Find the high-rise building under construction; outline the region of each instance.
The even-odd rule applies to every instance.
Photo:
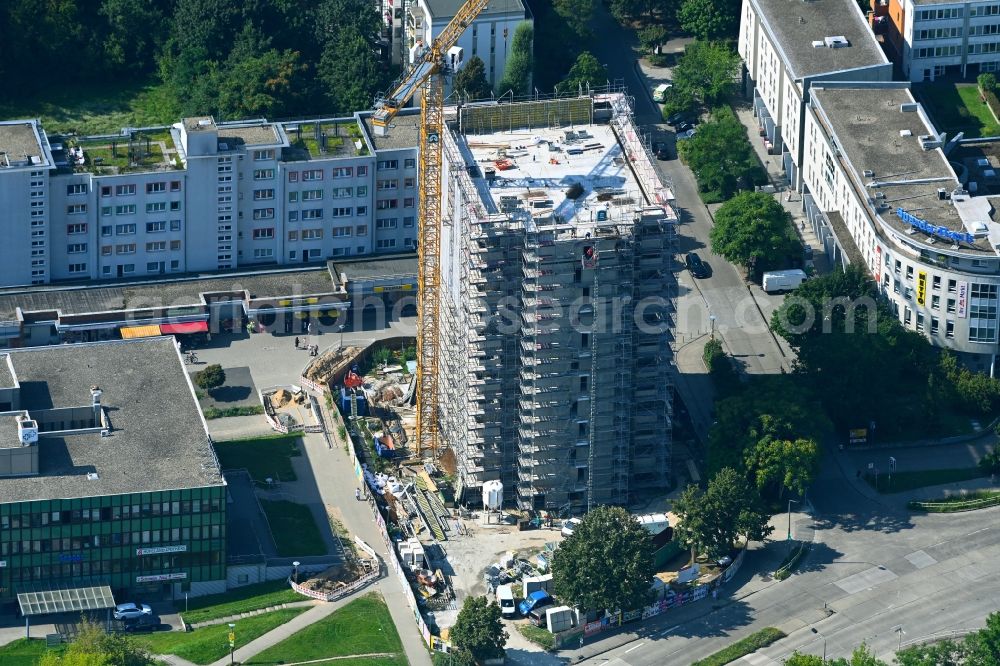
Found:
[[[507,505],[577,514],[599,504],[625,504],[637,495],[667,487],[670,473],[673,367],[671,347],[676,283],[672,272],[677,231],[670,189],[662,183],[632,120],[630,100],[620,91],[606,94],[508,104],[469,104],[457,108],[443,139],[439,387],[441,442],[456,451],[461,501],[477,504],[484,481],[501,480]]]

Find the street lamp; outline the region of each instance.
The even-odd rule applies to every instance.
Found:
[[[292,562],[294,568],[293,573],[293,579],[296,584],[297,584],[297,575],[298,571],[297,571],[300,564],[300,562],[298,561],[293,561],[293,564]]]
[[[340,344],[339,348],[343,350],[343,340],[344,330],[346,326],[345,324],[338,325],[338,329],[340,333]]]
[[[906,633],[903,630],[902,625],[899,625],[893,628],[893,629],[898,635],[897,654],[901,649],[902,635]]]
[[[709,316],[711,328],[711,340],[714,340],[715,327],[716,317],[714,314],[710,314]]]
[[[234,664],[234,658],[235,636],[235,623],[228,623],[229,629],[229,636],[228,634],[229,641],[231,661],[231,666]]]
[[[825,664],[826,660],[826,651],[827,641],[825,636],[819,633],[816,628],[812,627],[811,630],[812,633],[818,635],[823,641],[822,663]]]
[[[790,499],[788,502],[788,511],[787,513],[788,517],[788,521],[787,540],[792,540],[791,524],[791,520],[790,513],[792,503],[798,504],[799,502],[798,500],[794,500]]]

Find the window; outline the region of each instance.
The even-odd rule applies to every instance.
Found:
[[[413,158],[409,158],[404,160],[404,167],[408,169],[410,169],[415,168],[416,164],[415,163],[415,159]]]
[[[171,260],[170,265],[170,269],[173,270],[179,270],[180,268],[180,261],[175,259],[176,260]]]
[[[261,228],[253,230],[253,239],[256,240],[270,239],[274,238],[274,228]]]
[[[308,250],[308,254],[307,255],[309,259],[313,259],[321,257],[321,250],[318,248],[313,248]]]
[[[73,224],[67,225],[67,234],[70,235],[83,234],[87,233],[88,225],[85,223],[77,223]]]
[[[298,178],[299,174],[297,171],[289,171],[288,174],[288,181],[291,182],[298,182]]]
[[[353,188],[349,187],[342,187],[338,188],[333,188],[332,193],[332,198],[348,198],[353,196]]]
[[[253,159],[256,161],[269,160],[274,159],[274,151],[270,149],[265,150],[255,150],[253,154]]]
[[[302,220],[317,220],[323,218],[323,209],[307,209],[302,211]]]
[[[350,254],[350,248],[333,248],[331,252],[332,256],[345,256]]]
[[[367,206],[358,206],[356,209],[356,213],[358,216],[367,215]]]
[[[120,244],[116,246],[116,254],[131,254],[135,253],[136,249],[136,244],[132,243],[133,244]]]
[[[323,199],[323,190],[305,190],[301,192],[302,196],[302,201],[315,201]]]
[[[931,310],[940,310],[940,296],[936,295],[931,295]]]
[[[105,275],[110,275],[111,273],[111,269],[112,267],[110,265],[106,265],[102,267],[102,273]]]
[[[170,231],[180,231],[182,227],[182,221],[178,219],[170,220]]]
[[[259,170],[254,170],[253,175],[254,180],[268,180],[274,178],[274,169],[257,169]]]
[[[415,198],[411,197],[408,197],[403,199],[403,207],[407,208],[411,208],[415,206]]]
[[[298,202],[298,194],[300,194],[296,191],[291,191],[289,192],[288,193],[288,200],[290,203],[294,203]]]
[[[275,208],[262,208],[258,209],[253,209],[253,220],[273,219]]]
[[[127,235],[136,233],[136,224],[118,224],[115,229],[116,235]]]
[[[116,186],[115,192],[117,196],[131,196],[136,194],[136,185],[132,184],[127,184],[125,185],[120,185]]]
[[[946,320],[946,330],[945,337],[950,339],[954,339],[954,320]]]
[[[260,201],[263,200],[270,200],[274,199],[275,190],[270,188],[268,189],[262,189],[254,190],[253,196],[254,200]]]
[[[351,236],[352,228],[350,227],[334,227],[331,231],[331,236],[336,238],[337,237],[347,237]]]
[[[167,202],[160,201],[162,202],[151,202],[146,204],[146,213],[154,213],[165,212],[167,208]]]
[[[398,160],[383,160],[377,162],[377,168],[381,170],[398,169]]]
[[[385,249],[394,248],[396,245],[396,239],[391,238],[389,239],[381,239],[377,241],[377,248],[381,249]]]
[[[332,217],[347,217],[352,215],[353,211],[353,207],[336,207],[332,209],[331,214]]]
[[[146,184],[146,190],[147,194],[160,193],[165,192],[167,188],[166,182],[152,182]]]
[[[1000,5],[985,5],[987,6],[971,7],[970,10],[970,17],[987,16],[993,16],[1000,15]]]
[[[411,216],[403,217],[403,227],[405,228],[414,227],[415,223],[415,217]]]
[[[376,220],[376,229],[395,229],[397,225],[397,218],[388,218],[384,219]]]
[[[363,196],[367,196],[367,186],[358,186],[356,189],[356,195],[359,197]]]
[[[125,274],[129,274],[134,272],[135,268],[134,264],[124,264],[120,267],[122,267],[122,272]]]
[[[298,240],[298,231],[289,231],[288,234],[288,241],[293,242]]]
[[[67,186],[67,195],[69,196],[87,194],[87,188],[86,184],[72,184]]]
[[[88,247],[87,243],[75,243],[67,245],[67,254],[73,254],[86,253]]]
[[[905,325],[909,326],[912,318],[912,312],[907,306],[904,310],[904,317],[903,321]]]
[[[166,251],[167,245],[166,241],[156,241],[152,242],[147,242],[145,248],[147,252],[161,252]]]
[[[941,284],[941,277],[936,275],[932,277],[932,290],[940,290]]]
[[[107,237],[113,235],[113,225],[101,225],[101,237]]]
[[[939,319],[935,317],[931,317],[931,328],[930,333],[933,335],[939,335]]]
[[[170,184],[170,191],[173,192],[177,192],[181,191],[181,181],[171,181]]]
[[[101,209],[101,216],[108,216],[112,215],[113,208],[110,206],[102,206]]]
[[[404,187],[407,188],[414,188],[415,186],[415,178],[411,177],[408,177],[404,179]]]
[[[109,186],[102,186],[100,191],[102,197],[110,197],[112,194],[112,188]]]
[[[175,212],[181,210],[181,202],[179,201],[171,201],[169,207],[170,211]]]
[[[336,179],[341,178],[349,178],[353,176],[353,167],[336,167],[332,169],[332,177]]]
[[[292,250],[290,251],[289,252],[289,260],[296,260],[297,258],[297,252],[296,250]]]
[[[181,248],[181,241],[179,240],[171,240],[170,243],[170,250],[175,251],[180,250]]]
[[[948,293],[956,293],[956,280],[950,279],[949,279],[947,283],[947,289]]]
[[[68,268],[68,272],[72,274],[83,273],[87,271],[87,265],[84,263],[75,263],[73,264],[69,264]]]
[[[367,174],[367,165],[362,165],[357,167],[357,174],[359,177],[362,176],[366,176]]]
[[[146,270],[151,273],[153,272],[157,272],[161,270],[161,262],[148,262]]]
[[[362,236],[367,234],[367,225],[358,225],[355,229],[355,234],[359,236]]]
[[[323,172],[320,168],[315,170],[307,170],[302,172],[302,181],[318,181],[323,179]]]
[[[67,215],[85,214],[87,210],[87,204],[72,204],[67,207]]]
[[[323,238],[323,229],[306,229],[302,231],[302,240],[314,240]]]
[[[136,207],[135,204],[130,204],[126,205],[120,205],[115,207],[115,215],[134,215],[136,211]]]
[[[299,215],[298,211],[290,211],[288,214],[288,221],[290,222],[294,222],[298,221],[299,217]]]
[[[376,190],[393,190],[397,189],[398,185],[398,180],[392,179],[385,180],[381,180],[377,181],[376,186]]]
[[[413,238],[405,238],[404,241],[404,247],[410,249],[416,248],[415,247],[415,243]]]
[[[952,314],[956,313],[956,299],[948,298],[946,302],[946,312]]]
[[[273,257],[273,248],[254,248],[254,258],[268,258]]]
[[[394,209],[398,207],[398,199],[386,199],[377,201],[377,210],[381,210]]]
[[[913,278],[913,267],[911,266],[907,266],[906,269],[906,279],[908,280],[912,280]]]

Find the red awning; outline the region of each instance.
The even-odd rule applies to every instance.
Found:
[[[196,322],[160,324],[160,332],[163,334],[185,334],[203,332],[208,332],[208,323],[205,321],[198,321]]]

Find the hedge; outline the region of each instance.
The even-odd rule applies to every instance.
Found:
[[[786,636],[785,632],[773,627],[767,627],[750,635],[743,639],[715,653],[704,659],[692,662],[692,666],[722,666],[770,645]]]
[[[214,419],[227,417],[244,416],[259,415],[264,413],[263,407],[259,405],[252,405],[248,406],[241,406],[222,409],[211,407],[204,409],[204,417],[209,420]]]

